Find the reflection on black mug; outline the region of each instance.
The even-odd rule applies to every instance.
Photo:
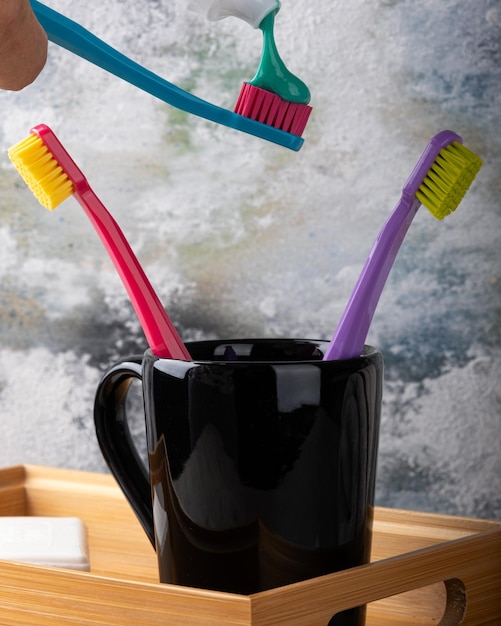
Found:
[[[362,564],[369,560],[383,374],[382,355],[368,346],[361,357],[343,361],[322,361],[329,342],[293,339],[253,339],[187,343],[192,362],[156,358],[151,352],[119,362],[104,375],[97,392],[95,407],[96,432],[104,457],[157,550],[161,582],[248,594]],[[133,378],[142,380],[149,461],[149,474],[134,447],[127,424],[126,396]]]

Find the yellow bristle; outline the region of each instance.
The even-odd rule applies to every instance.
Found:
[[[73,184],[43,142],[38,136],[32,134],[8,150],[9,157],[14,165],[18,170],[25,182],[42,205],[49,210],[53,210],[73,193]]]
[[[440,151],[431,168],[417,191],[416,196],[430,211],[439,221],[454,211],[460,203],[482,165],[482,160],[470,150],[458,142],[454,142]]]

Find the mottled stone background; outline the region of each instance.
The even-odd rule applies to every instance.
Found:
[[[120,356],[145,350],[145,341],[116,272],[78,204],[72,198],[51,214],[38,205],[8,161],[5,149],[25,137],[33,125],[43,122],[52,126],[121,225],[184,338],[235,336],[287,336],[330,337],[377,233],[398,198],[400,189],[431,136],[444,128],[454,129],[486,163],[458,211],[440,224],[422,208],[411,227],[377,311],[369,339],[385,352],[386,376],[378,480],[378,503],[386,505],[500,519],[501,331],[500,223],[501,219],[501,3],[497,0],[360,0],[319,2],[284,0],[276,22],[277,44],[284,60],[311,88],[314,112],[306,130],[303,150],[295,153],[177,111],[52,44],[47,65],[38,82],[18,94],[0,93],[0,413],[1,417],[0,464],[31,463],[105,471],[93,433],[92,408],[94,391],[102,371]],[[98,1],[47,0],[47,4],[75,19],[117,48],[175,83],[215,103],[232,109],[242,81],[252,78],[260,56],[261,34],[235,18],[214,24],[187,10],[185,0]]]

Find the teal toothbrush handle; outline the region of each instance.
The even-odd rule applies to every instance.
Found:
[[[174,107],[216,123],[250,134],[295,151],[300,149],[304,140],[300,137],[235,113],[229,110],[210,103],[180,88],[133,61],[94,35],[79,24],[35,0],[31,0],[32,7],[39,21],[46,32],[50,41],[83,58]]]

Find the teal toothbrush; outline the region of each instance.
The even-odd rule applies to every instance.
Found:
[[[37,0],[31,0],[32,7],[38,19],[52,42],[83,58],[174,107],[224,126],[247,133],[298,152],[303,143],[303,139],[295,134],[260,121],[239,114],[210,103],[192,94],[169,82],[133,61],[110,46],[77,23],[46,6]]]

